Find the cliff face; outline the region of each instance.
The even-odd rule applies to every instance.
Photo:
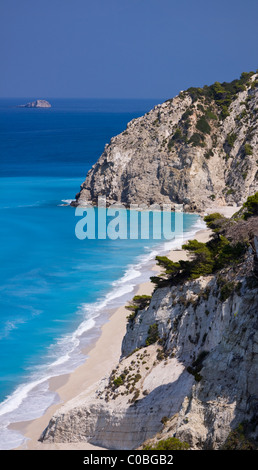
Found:
[[[148,439],[156,440],[164,437],[173,436],[188,443],[191,449],[218,449],[223,446],[230,432],[240,424],[245,423],[245,431],[249,440],[258,441],[257,387],[258,373],[257,273],[258,235],[252,235],[252,241],[242,262],[223,269],[217,273],[175,285],[155,289],[149,306],[139,312],[128,321],[127,332],[123,340],[121,360],[114,371],[100,382],[95,390],[89,391],[66,404],[53,417],[40,439],[52,442],[70,442],[87,441],[93,444],[114,449],[130,449],[139,447]],[[245,227],[257,233],[257,217],[253,217]]]
[[[98,196],[106,195],[108,204],[118,201],[125,204],[180,203],[185,205],[185,210],[199,210],[212,205],[239,205],[250,195],[257,191],[257,159],[258,143],[257,120],[258,98],[258,74],[242,74],[241,78],[229,84],[216,83],[210,87],[192,88],[158,106],[143,116],[128,123],[126,130],[118,136],[112,138],[99,159],[89,172],[73,205],[84,205],[89,201],[96,203]]]

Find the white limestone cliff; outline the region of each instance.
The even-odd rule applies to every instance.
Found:
[[[125,131],[112,138],[97,162],[88,173],[86,180],[84,181],[73,205],[84,205],[90,201],[97,202],[98,196],[106,196],[108,205],[117,201],[128,206],[133,203],[139,204],[168,203],[173,205],[177,203],[184,204],[185,210],[201,210],[212,205],[241,205],[246,198],[258,190],[257,167],[258,139],[257,124],[258,96],[258,74],[253,74],[245,84],[240,86],[239,91],[233,95],[231,103],[222,117],[220,100],[207,96],[202,89],[190,89],[154,108],[143,116],[129,122]]]

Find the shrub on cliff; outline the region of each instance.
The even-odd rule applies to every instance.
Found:
[[[203,133],[210,134],[211,129],[210,126],[205,118],[204,114],[197,122],[196,127],[199,131]]]
[[[151,325],[150,326],[148,330],[148,337],[147,337],[145,345],[148,346],[152,344],[153,344],[158,341],[159,338],[158,325],[155,323]]]
[[[231,133],[227,135],[226,142],[229,147],[232,148],[237,138],[237,135],[235,133],[231,132]]]
[[[253,154],[252,146],[250,144],[246,143],[244,147],[244,154],[245,156],[249,156]]]
[[[204,221],[205,221],[207,226],[215,232],[219,231],[219,230],[224,223],[227,219],[222,215],[220,213],[216,212],[208,215],[204,217]]]
[[[258,216],[258,192],[256,192],[253,196],[249,196],[247,199],[247,201],[243,204],[244,212],[243,218],[246,220],[247,219],[250,217],[254,216]]]
[[[189,450],[190,447],[188,443],[180,441],[180,440],[174,437],[170,437],[170,438],[164,440],[160,440],[160,441],[153,445],[147,445],[142,449],[145,450]]]
[[[221,287],[220,292],[220,300],[223,302],[228,299],[233,292],[235,288],[235,283],[233,282],[227,282]]]
[[[246,431],[245,429],[247,426],[240,423],[237,428],[231,431],[228,436],[223,446],[222,445],[222,450],[257,450],[257,445],[246,437]]]
[[[238,264],[246,253],[249,244],[245,241],[230,242],[225,236],[220,233],[221,228],[227,220],[217,213],[207,216],[207,220],[209,227],[213,227],[214,235],[208,243],[202,243],[192,239],[181,247],[190,253],[190,260],[181,260],[175,263],[165,256],[157,256],[156,259],[159,265],[165,270],[160,276],[151,277],[151,281],[158,287],[162,287],[173,284],[174,285],[189,279],[195,279],[199,277],[215,273],[221,269]],[[249,210],[256,210],[255,202],[249,202]]]
[[[198,133],[194,133],[190,138],[188,142],[189,143],[193,145],[194,147],[199,146],[204,147],[205,145],[204,140],[204,136]]]
[[[129,321],[133,321],[135,318],[139,310],[142,310],[148,306],[150,302],[152,297],[149,295],[136,295],[135,297],[134,295],[132,302],[128,305],[125,308],[130,311],[133,312],[127,317]]]
[[[203,217],[208,227],[213,230],[213,237],[206,243],[202,243],[192,239],[182,246],[183,249],[189,252],[190,256],[188,260],[180,260],[175,263],[165,256],[156,256],[157,263],[165,270],[162,274],[158,276],[151,277],[151,281],[156,285],[156,288],[163,287],[170,285],[175,285],[190,279],[195,279],[202,276],[213,274],[226,267],[233,266],[240,263],[246,253],[251,240],[248,234],[256,230],[254,222],[251,227],[242,227],[246,224],[245,220],[258,215],[258,192],[252,196],[248,197],[240,211],[233,215],[232,219],[227,219],[219,213],[213,213]],[[221,297],[227,296],[226,288]]]
[[[197,278],[202,275],[212,274],[214,265],[214,260],[211,252],[207,244],[199,242],[196,240],[191,240],[186,244],[181,247],[194,255],[194,259],[189,262],[189,263],[185,265],[185,269],[189,271],[189,277],[193,279]]]

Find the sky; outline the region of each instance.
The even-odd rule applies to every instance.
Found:
[[[0,0],[0,97],[71,98],[170,98],[188,87],[208,85],[217,81],[230,81],[239,77],[243,71],[255,71],[258,67],[257,53],[258,39],[258,0],[69,0]]]

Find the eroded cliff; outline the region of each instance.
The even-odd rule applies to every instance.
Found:
[[[133,203],[138,204],[168,203],[172,205],[176,203],[184,204],[186,210],[201,210],[213,204],[217,206],[226,204],[239,205],[258,189],[257,176],[257,160],[258,142],[257,121],[258,99],[258,75],[252,72],[242,74],[240,79],[229,83],[218,83],[202,88],[191,88],[172,99],[159,105],[143,116],[128,123],[126,130],[112,139],[97,162],[89,172],[73,205],[84,205],[89,201],[97,202],[98,196],[106,196],[108,204],[118,201],[128,206]]]

